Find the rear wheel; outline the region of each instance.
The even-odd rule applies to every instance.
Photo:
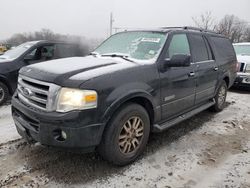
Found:
[[[215,104],[211,109],[212,111],[219,112],[223,110],[225,106],[227,93],[227,88],[228,90],[226,82],[223,80],[218,90],[214,99],[215,99]]]
[[[130,163],[136,160],[139,155],[143,152],[147,143],[150,131],[150,122],[148,114],[146,110],[141,106],[137,104],[127,104],[118,111],[111,120],[106,129],[101,143],[98,149],[101,156],[106,160],[114,164],[122,166]]]
[[[7,100],[9,96],[8,88],[7,87],[4,83],[0,82],[0,105],[4,104]]]

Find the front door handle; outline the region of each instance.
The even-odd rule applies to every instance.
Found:
[[[214,71],[218,71],[219,68],[218,67],[214,67]]]
[[[195,73],[193,72],[191,72],[187,75],[190,77],[194,77],[195,75]]]

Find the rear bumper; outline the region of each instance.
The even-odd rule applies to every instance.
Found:
[[[101,123],[97,124],[86,124],[82,116],[81,111],[77,111],[66,113],[61,113],[53,112],[49,113],[38,111],[27,106],[20,102],[14,94],[12,101],[12,114],[17,130],[20,135],[28,140],[33,140],[39,142],[44,145],[74,150],[78,149],[83,150],[89,151],[94,150],[96,146],[100,143],[104,126],[105,125]],[[64,133],[64,137],[62,137],[62,132]]]

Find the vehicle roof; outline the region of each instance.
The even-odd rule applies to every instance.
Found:
[[[201,33],[213,36],[225,37],[226,36],[217,33],[213,31],[207,30],[205,30],[200,28],[185,26],[183,27],[164,27],[156,28],[140,29],[135,29],[137,30],[133,29],[125,30],[125,32],[128,31],[143,31],[148,32],[146,31],[151,32],[159,32],[166,33],[174,31],[186,31],[190,33]]]
[[[242,42],[240,43],[234,43],[233,45],[237,46],[240,45],[250,45],[250,42]]]
[[[49,43],[60,44],[72,44],[72,43],[64,41],[60,41],[50,40],[39,40],[35,41],[28,41],[25,43],[29,43],[33,45],[38,44],[45,44]]]

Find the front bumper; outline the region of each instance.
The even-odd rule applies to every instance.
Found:
[[[91,115],[93,116],[93,112],[89,111],[81,112],[83,111],[73,111],[68,113],[46,112],[39,111],[31,107],[27,106],[18,100],[17,96],[15,94],[12,99],[12,114],[17,130],[20,135],[28,140],[33,140],[39,142],[43,145],[51,146],[73,150],[77,149],[89,151],[94,150],[96,146],[100,143],[104,127],[104,124],[101,123],[89,124]],[[61,134],[62,132],[66,133],[66,139],[62,138]]]
[[[234,86],[237,86],[250,87],[250,73],[238,73],[234,83]]]

